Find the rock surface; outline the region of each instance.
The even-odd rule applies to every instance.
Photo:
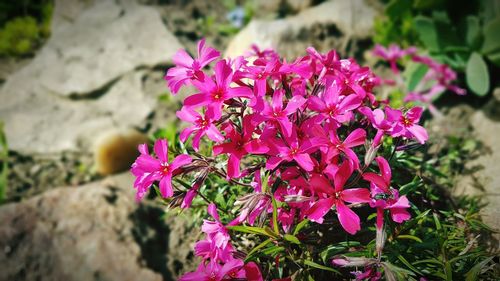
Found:
[[[187,222],[178,217],[167,225],[161,217],[163,211],[158,208],[135,203],[131,184],[133,179],[127,174],[121,174],[96,183],[92,183],[78,188],[57,188],[23,202],[4,205],[0,207],[0,263],[2,267],[0,274],[0,280],[173,280],[178,276],[172,272],[179,270],[178,264],[190,264],[185,260],[176,260],[167,256],[168,251],[175,252],[179,249],[192,249],[191,240],[184,240]],[[180,266],[182,271],[191,269]]]
[[[473,126],[472,136],[481,141],[483,146],[488,153],[482,153],[478,158],[466,163],[466,169],[473,171],[471,175],[467,175],[458,179],[456,190],[453,192],[457,195],[480,195],[488,205],[481,209],[483,221],[497,231],[494,235],[497,240],[500,240],[500,179],[499,174],[500,152],[498,141],[500,137],[500,87],[494,90],[493,98],[482,109],[475,112],[471,117],[470,122]]]
[[[55,22],[64,22],[54,29],[50,39],[30,64],[9,77],[0,91],[0,119],[6,122],[6,132],[11,149],[25,153],[48,153],[85,148],[90,148],[93,139],[100,133],[116,127],[128,128],[141,125],[154,108],[155,98],[145,95],[142,88],[142,77],[147,72],[145,69],[167,64],[175,52],[182,47],[175,37],[164,27],[160,15],[154,8],[141,6],[132,1],[107,1],[96,1],[91,5],[85,3],[74,11],[68,13],[77,17],[70,20],[63,16],[55,16]],[[61,10],[56,9],[56,14],[63,14]]]
[[[332,46],[333,42],[328,41],[326,45],[331,45],[326,48],[330,49],[334,47],[345,48],[347,44],[350,40],[355,40],[366,39],[372,34],[374,17],[377,15],[376,9],[367,4],[364,0],[335,0],[331,1],[327,1],[321,4],[302,11],[296,15],[284,19],[272,20],[253,20],[242,30],[236,35],[227,48],[225,54],[226,57],[235,57],[244,54],[253,43],[262,48],[273,48],[290,57],[303,54],[306,47],[311,44],[310,39],[318,37],[309,35],[316,24],[322,25],[333,34],[325,35],[338,35],[334,39],[338,40],[341,35],[343,38],[343,42],[339,42],[338,46]]]

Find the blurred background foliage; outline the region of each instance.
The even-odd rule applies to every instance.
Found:
[[[50,34],[50,23],[53,7],[53,0],[22,0],[16,1],[4,0],[0,0],[0,56],[14,56],[14,57],[31,55]]]
[[[479,96],[483,96],[490,92],[491,86],[491,77],[495,77],[499,74],[500,60],[500,1],[490,0],[469,1],[465,0],[452,1],[448,0],[392,0],[386,1],[384,16],[377,19],[375,23],[375,31],[374,42],[387,46],[392,43],[400,44],[404,47],[417,46],[426,49],[432,57],[443,63],[447,64],[455,70],[464,75],[467,86],[471,92]]]

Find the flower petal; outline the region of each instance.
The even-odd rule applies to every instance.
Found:
[[[366,203],[371,201],[370,195],[370,191],[368,189],[364,188],[349,188],[351,189],[346,189],[342,191],[341,195],[343,200],[350,203]]]
[[[343,202],[338,201],[336,205],[337,213],[340,223],[345,230],[349,233],[353,235],[359,230],[360,230],[360,220],[357,214],[349,208],[342,203]]]
[[[173,191],[171,181],[171,174],[166,174],[160,181],[159,186],[160,192],[164,198],[168,198],[173,196]]]
[[[322,223],[323,221],[323,217],[329,212],[331,208],[334,204],[334,199],[330,197],[331,198],[321,199],[315,202],[314,204],[309,210],[307,215],[310,220],[318,223]]]
[[[166,139],[157,139],[154,145],[154,150],[156,155],[160,160],[163,163],[168,163],[168,143]]]

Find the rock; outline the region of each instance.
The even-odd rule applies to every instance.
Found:
[[[500,186],[500,178],[498,175],[498,163],[500,163],[500,150],[498,146],[498,139],[500,139],[500,115],[497,108],[500,104],[500,88],[496,88],[493,97],[483,109],[475,112],[472,116],[470,122],[473,127],[472,135],[477,139],[481,141],[488,153],[483,153],[477,158],[466,163],[464,167],[472,173],[459,178],[457,182],[454,194],[459,195],[481,195],[487,205],[481,211],[483,221],[497,231],[494,235],[497,240],[500,240],[500,194],[498,189]]]
[[[182,47],[176,39],[164,26],[158,13],[154,8],[137,5],[134,1],[107,1],[96,1],[91,5],[83,4],[69,15],[76,17],[55,28],[50,39],[30,64],[9,77],[0,91],[0,119],[6,122],[6,133],[11,149],[25,153],[48,153],[72,150],[90,149],[95,135],[117,127],[129,128],[143,125],[146,116],[150,114],[156,101],[155,97],[145,96],[142,87],[142,77],[146,72],[145,68],[168,64],[173,54]],[[81,3],[90,3],[87,1],[70,1]],[[65,17],[59,16],[59,22]]]
[[[306,47],[314,43],[313,40],[318,36],[310,36],[311,31],[315,26],[320,25],[326,29],[327,33],[321,37],[331,37],[339,42],[339,35],[344,36],[343,41],[337,47],[345,49],[349,40],[360,40],[369,38],[372,34],[373,30],[373,22],[377,13],[375,8],[368,5],[362,0],[335,0],[333,1],[328,1],[314,7],[304,10],[298,14],[284,19],[272,20],[253,20],[242,30],[236,35],[227,48],[225,54],[226,57],[235,57],[245,53],[253,43],[262,48],[275,48],[281,53],[286,52],[285,56],[291,57],[303,54]],[[326,41],[322,49],[326,50],[337,46],[332,46],[331,41]]]
[[[108,175],[128,170],[139,153],[137,149],[137,146],[142,143],[146,143],[148,139],[145,135],[131,129],[123,131],[113,131],[107,133],[96,141],[94,156],[97,172],[101,175]]]
[[[167,225],[162,218],[163,210],[156,207],[136,203],[134,199],[131,176],[127,173],[76,188],[57,188],[23,202],[7,204],[0,207],[0,262],[3,266],[0,272],[0,280],[172,280],[177,275],[172,275],[168,264],[175,262],[167,255],[168,249],[187,248],[192,245],[181,244],[192,238],[182,240],[184,233],[170,232],[170,229],[180,229],[179,224],[186,224],[185,220],[176,218]],[[176,263],[184,263],[184,260],[177,260]]]
[[[90,148],[93,144],[96,136],[104,132],[117,128],[127,128],[144,124],[146,118],[155,106],[155,97],[147,96],[142,92],[142,78],[144,73],[140,71],[126,74],[112,85],[100,96],[93,99],[69,99],[45,92],[37,93],[32,95],[26,92],[20,92],[15,95],[7,96],[0,105],[0,119],[4,120],[7,137],[11,149],[28,154],[33,153],[55,153],[67,150],[84,150]],[[3,91],[2,95],[9,94]]]

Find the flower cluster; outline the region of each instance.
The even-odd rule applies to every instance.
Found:
[[[466,95],[465,89],[458,87],[452,83],[457,79],[457,74],[447,64],[442,64],[429,57],[417,54],[417,48],[413,47],[402,49],[398,46],[393,44],[386,48],[380,45],[376,45],[373,50],[373,54],[389,63],[391,69],[396,78],[395,80],[386,81],[390,84],[404,84],[403,76],[398,67],[398,63],[400,63],[406,58],[410,58],[416,69],[420,68],[423,72],[420,77],[420,73],[416,73],[416,77],[419,76],[418,79],[414,85],[406,85],[405,89],[409,87],[409,91],[406,95],[404,101],[407,102],[416,102],[426,106],[433,115],[440,116],[440,113],[432,103],[439,95],[448,90],[460,95]]]
[[[231,241],[231,228],[237,226],[257,226],[268,225],[274,238],[290,235],[297,225],[307,219],[322,225],[329,214],[337,217],[341,228],[353,236],[361,229],[362,224],[356,208],[363,206],[377,213],[377,235],[382,237],[385,212],[396,224],[410,219],[409,200],[391,185],[391,170],[388,160],[378,153],[386,138],[396,139],[398,144],[411,143],[424,144],[428,137],[425,129],[418,124],[422,113],[421,107],[396,109],[377,101],[372,89],[382,82],[369,68],[360,66],[352,59],[341,59],[334,50],[324,54],[308,47],[307,55],[288,63],[272,50],[262,51],[255,47],[250,56],[231,59],[221,59],[218,52],[201,41],[198,45],[198,56],[194,59],[184,51],[179,51],[174,57],[175,67],[169,69],[165,78],[174,95],[184,85],[194,86],[196,93],[187,97],[177,117],[190,124],[180,133],[180,141],[186,144],[191,136],[193,151],[192,156],[182,154],[169,163],[166,140],[159,140],[153,148],[158,159],[150,156],[145,144],[139,147],[141,154],[132,167],[138,199],[142,198],[150,186],[158,180],[162,197],[180,196],[183,207],[189,207],[194,197],[199,195],[199,187],[210,173],[224,177],[231,184],[239,185],[249,193],[238,199],[231,213],[235,216],[226,226],[221,222],[215,204],[209,203],[208,212],[214,220],[205,220],[201,229],[207,236],[196,244],[195,254],[203,259],[197,271],[184,275],[181,280],[228,280],[232,278],[241,278],[249,280],[263,280],[259,266],[252,262],[244,263],[244,253],[236,250]],[[171,182],[173,176],[197,172],[190,190],[180,190],[174,195]],[[204,156],[199,153],[202,138],[213,144],[212,155]],[[204,67],[214,61],[213,74],[208,74]],[[383,247],[382,242],[377,244],[379,253]],[[388,55],[390,61],[399,57]]]

